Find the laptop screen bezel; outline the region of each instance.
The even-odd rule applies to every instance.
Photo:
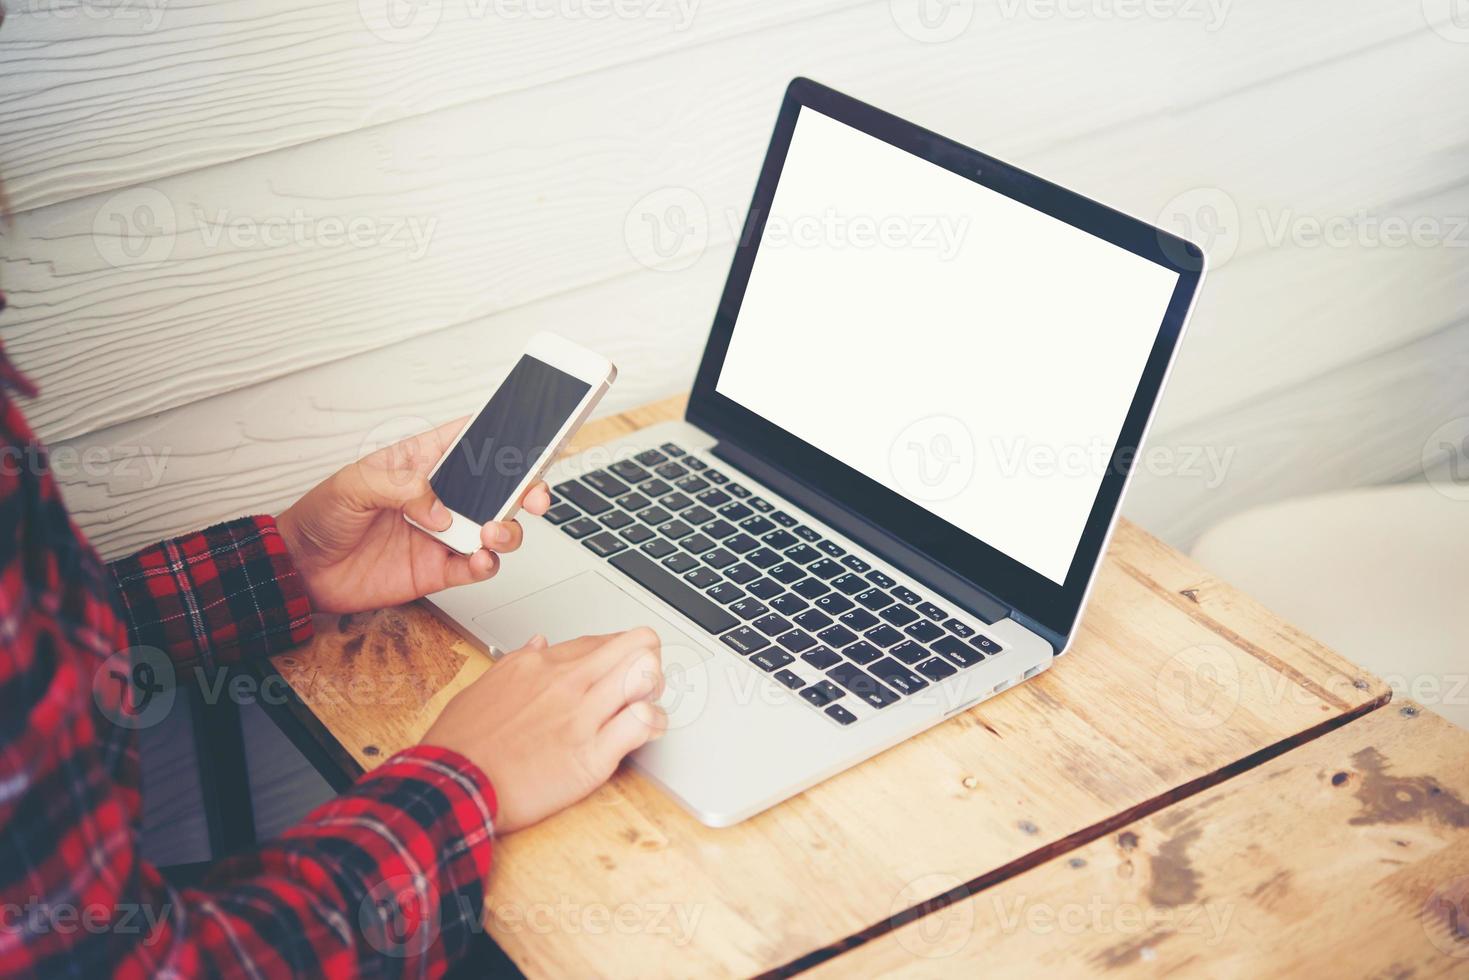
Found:
[[[1118,507],[1130,468],[1156,402],[1202,274],[1204,258],[1198,247],[1164,231],[809,80],[799,77],[788,86],[691,394],[686,418],[713,436],[759,458],[840,507],[892,535],[952,573],[1058,634],[1070,634]],[[814,110],[1176,272],[1179,277],[1122,426],[1117,443],[1063,583],[1057,583],[715,391],[799,114],[804,107]]]

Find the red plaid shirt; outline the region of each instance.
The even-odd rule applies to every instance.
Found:
[[[400,753],[253,855],[223,862],[202,889],[174,890],[139,855],[140,786],[136,730],[172,707],[174,669],[273,654],[312,636],[309,602],[271,517],[245,518],[154,547],[107,567],[84,540],[65,511],[41,449],[9,392],[35,394],[0,352],[0,806],[0,976],[317,975],[438,975],[467,949],[479,924],[492,847],[493,791],[478,767],[448,750],[419,747]]]

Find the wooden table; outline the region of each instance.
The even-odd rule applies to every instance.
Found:
[[[485,918],[491,935],[528,975],[744,975],[860,965],[863,974],[896,967],[920,974],[973,972],[977,962],[1028,972],[1041,958],[1083,969],[1147,968],[1212,955],[1267,957],[1289,941],[1303,962],[1343,953],[1332,941],[1410,948],[1401,961],[1429,965],[1439,950],[1419,928],[1389,944],[1378,921],[1411,918],[1449,862],[1425,861],[1457,840],[1456,861],[1464,865],[1466,740],[1433,718],[1398,731],[1388,688],[1125,521],[1115,535],[1073,651],[1041,676],[738,826],[717,830],[698,824],[635,772],[624,770],[586,801],[500,843]],[[295,710],[348,772],[364,771],[416,739],[478,650],[422,607],[319,620],[315,641],[272,662],[301,699]],[[1144,914],[1210,900],[1240,907],[1237,933],[1222,951],[1165,939],[1166,922],[1143,934],[1107,937],[1092,929],[1047,935],[1012,930],[1002,945],[990,943],[989,896],[1042,894],[1052,906],[1096,890],[1103,902],[1125,900],[1143,885]],[[1348,796],[1377,818],[1374,857],[1333,851],[1330,833]],[[577,443],[582,448],[680,413],[681,398],[587,425]],[[932,927],[959,914],[976,923],[964,942],[933,958]],[[1388,884],[1378,859],[1412,863],[1417,874]],[[1309,774],[1329,771],[1334,805],[1313,798]],[[1435,966],[1469,968],[1463,934]],[[1409,748],[1416,729],[1434,734],[1434,752]],[[1400,784],[1434,815],[1397,799]],[[1340,906],[1340,918],[1318,911],[1329,898]],[[1388,898],[1397,902],[1390,917],[1375,914]],[[1457,763],[1461,779],[1434,781]],[[1138,869],[1132,888],[1112,879]],[[1411,777],[1392,768],[1410,758]],[[1282,876],[1256,880],[1267,866]]]

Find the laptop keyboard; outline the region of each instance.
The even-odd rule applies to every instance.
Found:
[[[608,563],[841,726],[858,720],[848,705],[855,701],[878,711],[1001,652],[1000,646],[923,596],[759,496],[707,462],[671,442],[553,487],[556,502],[545,518]]]

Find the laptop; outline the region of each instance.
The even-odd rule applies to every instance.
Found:
[[[1184,240],[804,78],[788,86],[683,420],[655,426],[557,463],[549,473],[555,504],[545,518],[523,517],[525,545],[492,581],[432,595],[437,610],[493,652],[516,649],[539,631],[552,642],[649,624],[662,637],[669,732],[630,756],[630,762],[705,825],[738,823],[1048,669],[1070,644],[1204,271],[1203,251]]]

